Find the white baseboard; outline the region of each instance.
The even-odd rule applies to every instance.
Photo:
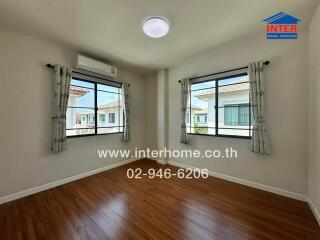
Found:
[[[305,195],[277,188],[265,185],[235,177],[230,176],[215,172],[211,171],[207,171],[209,175],[215,177],[229,181],[248,186],[262,190],[270,192],[287,197],[307,202],[307,196]],[[197,167],[187,165],[173,161],[169,161],[168,164],[178,167],[185,168],[195,168]]]
[[[309,197],[307,197],[307,201],[309,205],[309,206],[311,209],[320,227],[320,214],[316,207],[315,206],[312,201]]]
[[[154,158],[146,158],[149,160],[156,161],[157,163],[158,159]]]
[[[166,160],[163,160],[159,159],[158,158],[157,163],[164,165],[168,163]]]
[[[159,164],[163,164],[162,165],[168,164],[168,161],[166,160],[153,158],[149,158],[147,159],[155,161]]]
[[[11,194],[6,196],[0,197],[0,204],[2,204],[8,202],[34,194],[48,189],[74,181],[83,178],[102,172],[121,166],[138,160],[140,159],[130,159],[119,162],[106,166],[96,169],[83,173],[82,173],[69,177],[59,180],[42,185],[34,187],[18,192]]]

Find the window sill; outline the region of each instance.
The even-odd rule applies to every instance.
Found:
[[[88,137],[97,136],[110,135],[119,134],[123,134],[123,132],[115,132],[113,133],[96,134],[92,134],[80,135],[71,136],[67,136],[67,140],[69,138],[73,138]]]
[[[231,138],[244,139],[251,140],[252,138],[253,137],[244,136],[228,135],[216,135],[204,134],[188,133],[188,135],[203,136],[214,137],[227,138]]]

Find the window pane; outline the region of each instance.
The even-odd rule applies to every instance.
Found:
[[[98,134],[107,133],[111,133],[123,131],[123,117],[121,105],[121,88],[88,82],[77,79],[72,79],[71,82],[66,121],[67,129],[67,136],[83,135],[90,134],[95,134],[96,121],[97,122]],[[95,104],[95,95],[97,98],[97,106]],[[97,87],[97,92],[95,89],[95,84]],[[97,112],[94,111],[97,108]]]
[[[106,91],[115,93],[119,93],[120,88],[111,86],[109,86],[101,84],[97,84],[97,90],[100,91],[98,90],[102,91]]]
[[[191,89],[192,91],[195,90],[205,89],[215,87],[215,81],[207,81],[209,82],[198,83],[192,84]]]
[[[95,132],[95,120],[94,105],[95,105],[94,101],[95,97],[94,88],[94,83],[87,82],[79,80],[72,79],[69,94],[69,98],[66,119],[66,126],[67,130],[66,132],[67,136],[94,134]]]
[[[218,112],[218,134],[222,135],[245,136],[250,136],[249,125],[249,116],[250,118],[249,109],[249,83],[244,81],[248,81],[248,76],[243,76],[241,77],[236,77],[219,81]],[[234,85],[227,85],[232,84]]]
[[[70,84],[74,86],[76,86],[86,88],[94,89],[94,83],[84,81],[73,79],[72,79]]]
[[[115,127],[117,128],[98,128],[98,134],[104,134],[111,133],[115,133],[119,132],[119,127]]]
[[[119,126],[123,126],[124,125],[123,123],[124,119],[123,114],[124,116],[122,104],[123,103],[122,100],[121,90],[120,88],[120,93],[119,98],[120,100],[119,105],[120,103],[118,115],[119,122]],[[120,128],[120,132],[124,131],[123,130],[123,129],[121,130]]]
[[[219,80],[218,82],[218,86],[222,86],[232,84],[236,84],[244,82],[248,82],[249,80],[248,75],[244,75],[246,76],[232,77],[222,80]]]
[[[95,114],[93,109],[77,108],[68,108],[67,111],[66,123],[66,127],[67,129],[74,128],[94,128],[95,124]]]
[[[191,109],[189,106],[187,113],[190,117],[191,123],[187,122],[188,132],[200,134],[215,134],[215,88],[205,90],[197,91],[191,91]],[[213,85],[212,83],[211,81],[211,85]]]
[[[66,135],[69,136],[85,135],[91,134],[95,134],[95,129],[75,129],[71,130],[66,130]]]
[[[70,107],[81,107],[94,108],[94,91],[95,90],[86,88],[75,86],[70,86],[69,96],[68,105]]]
[[[121,105],[120,107],[121,96],[118,94],[108,92],[104,92],[98,91],[97,95],[98,111],[98,128],[101,127],[109,127],[107,128],[102,128],[98,130],[98,134],[108,133],[119,132],[119,128],[122,124],[123,119],[123,115],[119,113],[121,113]]]

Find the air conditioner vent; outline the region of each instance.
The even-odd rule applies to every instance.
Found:
[[[113,66],[95,60],[84,56],[82,55],[78,55],[77,60],[77,68],[83,70],[90,71],[96,73],[114,78],[118,77],[117,76],[117,68]]]

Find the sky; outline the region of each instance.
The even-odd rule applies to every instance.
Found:
[[[192,93],[190,94],[192,95],[191,100],[191,104],[192,106],[196,106],[202,108],[208,108],[208,103],[205,101],[203,101],[194,96],[195,95],[201,92],[200,90],[203,89],[210,88],[214,88],[215,86],[215,81],[210,81],[201,83],[195,84],[193,84],[191,88]],[[219,80],[218,85],[221,86],[225,85],[230,84],[236,83],[244,81],[249,81],[247,74],[246,76],[236,77],[226,79],[222,80]],[[206,91],[207,90],[202,90],[202,91]]]
[[[72,79],[71,84],[77,86],[82,87],[86,87],[89,92],[85,95],[81,97],[77,98],[76,107],[89,107],[94,108],[94,84],[92,83],[76,80]],[[111,92],[118,93],[119,89],[115,87],[98,84],[97,86],[98,90],[110,91],[108,92],[104,92],[98,91],[98,106],[112,102],[118,100],[118,94],[108,93]],[[192,94],[191,101],[192,101],[191,105],[203,108],[208,108],[208,103],[205,101],[203,101],[193,96],[201,91],[193,91],[198,90],[206,88],[214,88],[215,84],[215,81],[208,81],[210,82],[205,82],[191,85]],[[240,77],[236,77],[223,80],[219,80],[219,86],[223,86],[223,85],[235,83],[243,81],[248,81],[248,76],[242,76]],[[79,112],[84,112],[88,111],[88,109],[78,109]]]
[[[76,80],[72,79],[71,81],[71,85],[87,88],[88,93],[83,96],[76,99],[76,106],[74,107],[85,107],[94,108],[94,84],[92,83]],[[97,84],[98,96],[97,94],[98,107],[104,104],[105,104],[118,100],[119,95],[118,93],[120,89],[116,87],[108,86],[100,84]],[[81,112],[86,112],[89,110],[87,109],[79,109],[76,111]],[[108,92],[103,92],[98,90],[108,91],[110,91]]]

